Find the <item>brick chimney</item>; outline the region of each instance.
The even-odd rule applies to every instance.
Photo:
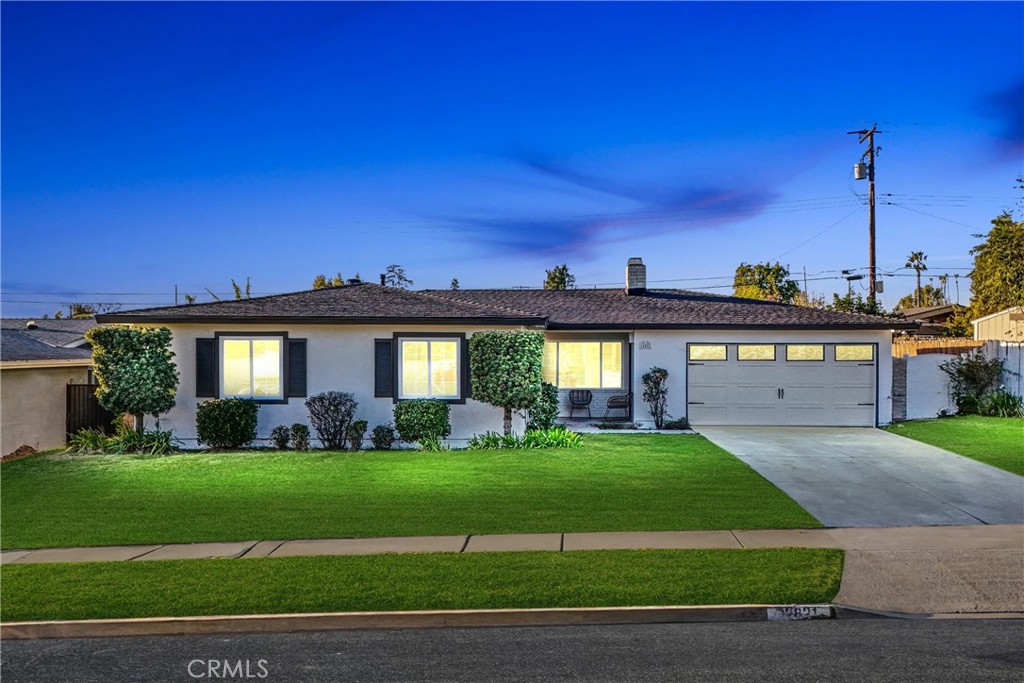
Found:
[[[626,268],[626,285],[625,290],[627,295],[642,295],[646,293],[647,288],[646,267],[640,257],[633,257],[628,260]]]

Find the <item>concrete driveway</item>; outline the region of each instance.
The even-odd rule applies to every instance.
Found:
[[[932,446],[877,429],[863,428],[769,427],[704,427],[697,430],[712,442],[737,456],[829,527],[871,527],[1024,523],[1024,478]]]

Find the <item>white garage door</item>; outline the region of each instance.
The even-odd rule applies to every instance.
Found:
[[[687,383],[688,419],[695,425],[876,426],[876,378],[877,348],[875,344],[827,344],[785,343],[715,344],[688,344]]]

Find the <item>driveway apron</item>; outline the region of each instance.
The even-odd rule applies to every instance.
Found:
[[[712,442],[731,452],[791,497],[827,527],[872,527],[1024,523],[1024,478],[948,451],[880,430],[865,428],[771,427],[703,427],[698,431]]]

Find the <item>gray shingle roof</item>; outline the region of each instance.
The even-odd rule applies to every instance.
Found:
[[[242,321],[371,323],[375,322],[490,323],[541,325],[553,329],[622,328],[737,328],[898,329],[916,326],[893,318],[846,313],[681,290],[650,290],[643,296],[629,296],[621,289],[585,289],[562,291],[493,289],[487,290],[439,290],[407,291],[366,283],[243,300],[128,311],[98,316],[101,322],[235,322]]]
[[[422,321],[428,322],[449,321],[455,323],[489,322],[513,324],[543,324],[543,318],[534,314],[489,305],[485,302],[457,301],[420,292],[414,292],[367,283],[246,299],[118,312],[98,316],[101,322],[129,322],[144,321],[169,323],[187,321],[222,322],[244,320],[327,322],[347,322],[366,323],[399,321],[407,323]]]
[[[0,361],[65,360],[90,359],[92,354],[90,348],[67,348],[51,346],[31,337],[20,330],[4,328],[0,332]]]
[[[492,304],[539,312],[545,316],[549,329],[616,328],[760,327],[781,328],[865,328],[888,329],[906,326],[906,322],[885,317],[848,313],[676,289],[649,290],[643,295],[627,295],[623,289],[579,289],[564,291],[536,290],[463,290],[430,292],[450,299],[462,301],[486,301]]]
[[[27,336],[50,346],[60,347],[64,346],[75,345],[82,342],[85,332],[97,325],[95,318],[60,319],[32,318],[6,318],[0,319],[0,329],[21,331]],[[35,329],[27,329],[26,325],[32,320],[35,324]]]

